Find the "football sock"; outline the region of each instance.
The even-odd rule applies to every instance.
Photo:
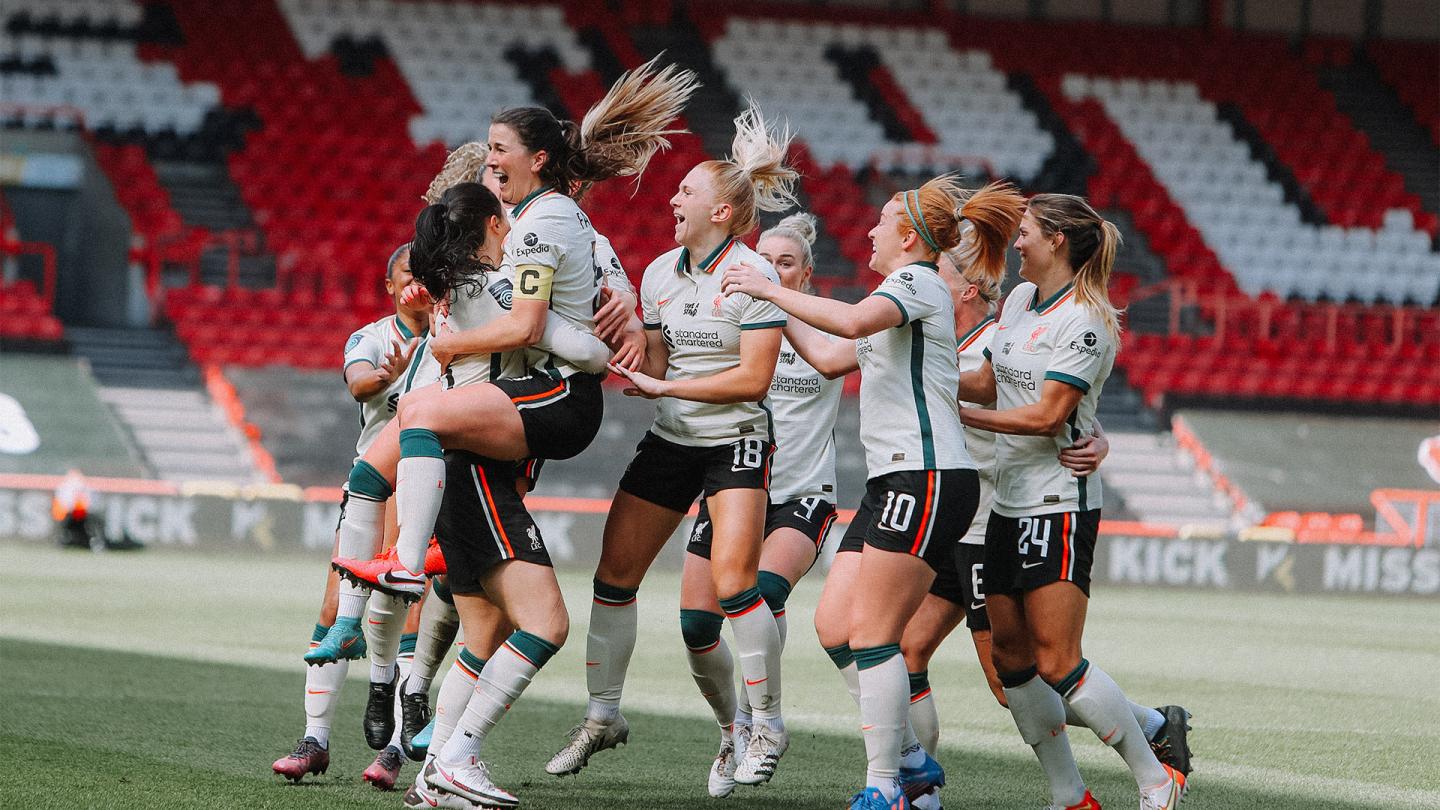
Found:
[[[338,557],[345,559],[368,560],[377,554],[383,537],[385,504],[391,493],[391,488],[380,473],[362,459],[353,465],[349,478],[347,495],[338,532]],[[339,584],[338,617],[359,619],[364,613],[369,592],[342,578]]]
[[[1053,804],[1066,807],[1079,803],[1084,797],[1085,787],[1078,771],[1065,730],[1064,700],[1038,676],[1034,666],[1020,672],[999,674],[1010,711],[1022,738],[1035,752],[1050,785]]]
[[[779,634],[772,614],[757,588],[752,588],[719,600],[725,612],[735,636],[736,647],[752,713],[757,723],[763,722],[778,730],[784,727],[778,723],[781,713],[781,651]]]
[[[910,695],[909,720],[922,746],[933,756],[937,749],[940,730],[938,712],[928,680],[928,672],[923,671],[909,674]]]
[[[428,751],[432,754],[439,751],[448,740],[465,710],[471,697],[474,693],[479,676],[486,662],[473,654],[468,649],[462,649],[442,680],[434,708],[434,727]]]
[[[459,734],[452,734],[438,757],[444,762],[458,762],[470,757],[478,758],[485,738],[524,691],[535,675],[559,649],[555,644],[522,630],[516,630],[491,657],[480,674],[474,693],[457,727]]]
[[[424,600],[421,611],[419,632],[416,640],[413,666],[404,688],[404,694],[427,692],[448,649],[456,637],[459,626],[458,614],[454,606],[439,598],[433,593]]]
[[[1129,767],[1139,787],[1144,790],[1165,783],[1170,776],[1159,762],[1142,732],[1128,701],[1116,683],[1100,668],[1083,659],[1079,665],[1054,687],[1102,742],[1116,750]]]
[[[374,683],[388,683],[394,674],[396,658],[408,608],[401,598],[382,593],[375,593],[369,602],[369,613],[365,626],[365,632],[371,671],[370,680]]]
[[[898,643],[876,647],[853,649],[853,656],[858,675],[862,729],[867,756],[867,786],[877,788],[891,801],[899,791],[898,778],[901,749],[907,723],[908,703],[908,679]]]
[[[396,510],[399,533],[396,544],[398,561],[411,573],[422,573],[424,556],[439,513],[446,483],[446,470],[443,452],[437,436],[428,429],[413,428],[400,431],[401,458],[397,466],[396,497]]]
[[[590,622],[587,635],[586,664],[587,686],[590,698],[587,710],[587,717],[598,722],[611,722],[620,713],[618,709],[628,665],[635,646],[638,626],[638,613],[635,590],[609,585],[595,579]]]
[[[702,695],[709,704],[722,731],[732,727],[736,713],[736,693],[733,660],[727,644],[721,636],[724,620],[722,615],[707,611],[682,609],[680,613],[681,630],[692,675]]]
[[[329,733],[338,704],[339,691],[348,671],[349,660],[340,660],[332,663],[306,667],[304,708],[306,716],[306,724],[304,736],[313,738],[324,747],[328,748]],[[310,647],[316,646],[329,630],[327,626],[316,624]]]

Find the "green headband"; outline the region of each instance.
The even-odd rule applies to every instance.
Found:
[[[907,215],[913,227],[927,245],[938,254],[941,250],[928,229],[920,203],[918,190],[905,191],[903,197]],[[913,193],[915,200],[912,212],[910,197]]]

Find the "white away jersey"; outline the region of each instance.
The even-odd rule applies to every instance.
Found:
[[[595,258],[597,275],[602,279],[603,283],[613,291],[635,295],[635,289],[609,239],[596,231]]]
[[[594,314],[597,309],[601,274],[596,262],[596,234],[588,218],[571,198],[547,188],[541,188],[523,200],[511,210],[511,230],[505,239],[504,252],[515,273],[514,299],[549,301],[550,311],[566,319],[583,331],[594,334]],[[545,351],[533,347],[527,351],[526,363],[530,368],[544,370],[558,377],[568,377],[582,370]]]
[[[837,503],[834,430],[843,383],[842,379],[830,380],[810,366],[782,336],[781,347],[767,402],[772,410],[776,449],[772,464],[769,501],[777,504],[803,498],[817,498]]]
[[[507,314],[512,309],[513,291],[513,269],[507,260],[498,269],[476,277],[476,284],[461,286],[451,291],[448,317],[437,321],[437,330],[443,322],[453,332],[462,332],[483,326]],[[487,382],[504,377],[517,377],[525,374],[524,353],[514,352],[457,356],[443,372],[443,380],[447,389],[471,384]]]
[[[780,281],[768,261],[736,239],[729,238],[691,269],[688,249],[673,249],[653,261],[643,274],[640,296],[644,328],[659,330],[670,354],[665,379],[690,379],[709,376],[737,366],[740,360],[740,337],[743,330],[783,327],[787,323],[786,314],[772,303],[741,294],[722,295],[720,285],[725,268],[743,262],[762,271],[771,281]],[[670,441],[689,446],[718,446],[751,436],[771,441],[770,417],[765,403],[749,402],[718,405],[665,397],[659,399],[653,432]]]
[[[991,361],[996,378],[997,408],[1005,410],[1039,402],[1045,380],[1055,380],[1074,386],[1085,393],[1058,435],[1041,437],[997,434],[997,462],[994,511],[1010,518],[1101,508],[1104,500],[1099,475],[1076,478],[1058,462],[1058,452],[1092,430],[1100,392],[1113,367],[1117,343],[1100,318],[1075,302],[1072,286],[1068,285],[1043,302],[1039,301],[1036,286],[1028,282],[1018,285],[1009,295],[986,356]]]
[[[983,545],[987,523],[994,497],[995,445],[996,433],[963,426],[966,447],[977,466],[980,485],[980,495],[977,510],[967,533],[961,538],[960,543]],[[985,361],[985,353],[997,325],[993,317],[988,317],[960,339],[957,353],[959,370],[962,374],[980,369]],[[985,405],[963,402],[962,407],[993,409],[993,404]]]
[[[356,460],[363,456],[383,428],[395,414],[398,400],[402,394],[436,381],[440,373],[439,365],[428,349],[428,334],[422,334],[408,366],[386,388],[359,404],[361,432],[356,444]],[[397,316],[391,315],[366,325],[352,333],[345,346],[343,371],[357,363],[367,363],[374,368],[379,368],[386,354],[394,347],[416,337]]]
[[[895,270],[871,294],[888,299],[902,311],[902,324],[856,341],[857,359],[862,374],[860,390],[861,436],[866,453],[868,478],[908,470],[972,469],[976,466],[965,447],[957,406],[958,373],[953,304],[950,294],[934,263],[918,262]]]

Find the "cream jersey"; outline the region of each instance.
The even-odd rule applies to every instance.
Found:
[[[727,296],[721,293],[721,280],[726,268],[742,262],[760,270],[774,283],[780,280],[768,261],[736,239],[730,237],[702,260],[694,261],[686,248],[673,249],[653,261],[643,273],[640,295],[643,322],[646,330],[658,330],[670,353],[665,379],[691,379],[713,375],[739,365],[741,333],[747,330],[784,327],[787,315],[772,303],[738,293]],[[720,446],[748,436],[773,441],[769,409],[765,402],[712,404],[667,397],[660,398],[652,431],[665,440],[689,446]]]
[[[958,374],[953,304],[950,293],[933,262],[917,262],[895,270],[871,294],[890,300],[900,311],[903,323],[855,341],[860,374],[861,439],[866,451],[867,475],[870,479],[893,472],[911,470],[975,469],[976,465],[966,450],[957,404]]]
[[[428,334],[423,332],[407,367],[382,390],[359,404],[361,430],[356,445],[356,462],[364,455],[384,427],[394,415],[401,395],[436,381],[441,373],[438,364],[428,349]],[[394,347],[416,337],[397,316],[391,315],[366,325],[352,333],[345,346],[343,371],[358,363],[366,363],[375,368],[380,368],[386,354]]]
[[[604,285],[608,287],[613,291],[635,295],[636,291],[609,239],[605,236],[596,232],[595,254],[596,270]]]
[[[593,334],[602,274],[596,262],[596,234],[588,218],[571,198],[547,188],[541,188],[517,204],[510,213],[511,229],[503,244],[506,258],[515,269],[514,298],[518,300],[548,301],[551,312],[564,318],[583,331]],[[526,366],[561,378],[582,372],[579,367],[537,347],[526,349]]]
[[[983,545],[988,519],[994,498],[995,433],[968,427],[963,427],[967,449],[977,465],[980,484],[980,494],[977,510],[967,533],[959,540],[962,544]],[[957,354],[960,373],[975,371],[982,367],[985,359],[984,353],[997,325],[993,317],[988,317],[959,339]],[[993,404],[983,405],[961,401],[961,405],[966,408],[993,409]]]
[[[464,285],[450,291],[449,315],[437,321],[436,328],[442,331],[446,327],[453,332],[461,332],[480,327],[507,314],[511,310],[513,298],[513,268],[507,261],[495,270],[476,277],[476,283]],[[456,357],[443,372],[443,382],[448,389],[502,378],[523,376],[525,372],[525,352],[513,351],[501,353],[464,355]]]
[[[1117,342],[1099,316],[1075,302],[1072,286],[1067,285],[1042,303],[1035,285],[1027,282],[1016,287],[1009,295],[985,356],[991,361],[996,379],[997,408],[1005,410],[1039,402],[1044,381],[1057,380],[1085,392],[1061,431],[1053,436],[1022,436],[996,434],[995,512],[1008,517],[1026,517],[1052,513],[1098,509],[1104,504],[1100,476],[1073,477],[1058,461],[1058,452],[1092,431],[1100,392],[1113,367]]]
[[[807,363],[782,336],[781,348],[767,401],[773,413],[775,451],[770,486],[770,502],[778,504],[803,498],[819,498],[833,503],[837,502],[834,429],[844,380],[826,378]]]

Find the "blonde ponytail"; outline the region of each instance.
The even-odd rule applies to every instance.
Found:
[[[729,159],[706,161],[700,165],[713,173],[716,201],[730,204],[733,209],[728,231],[734,236],[744,236],[759,226],[759,211],[780,211],[798,205],[793,188],[800,175],[785,161],[792,136],[788,124],[777,134],[767,123],[755,102],[751,100],[746,110],[734,120],[736,131]]]
[[[1039,194],[1029,201],[1029,210],[1041,227],[1042,232],[1048,236],[1058,232],[1065,236],[1070,266],[1074,271],[1074,289],[1076,302],[1088,308],[1102,320],[1112,335],[1118,337],[1120,333],[1120,310],[1113,306],[1108,295],[1108,284],[1122,240],[1118,227],[1103,218],[1081,197],[1062,194]]]
[[[687,131],[669,127],[681,114],[699,84],[696,73],[673,64],[657,68],[662,54],[620,77],[603,98],[586,113],[578,129],[579,151],[582,158],[577,180],[592,182],[619,176],[637,176],[643,173],[653,155],[670,144],[667,136]]]

